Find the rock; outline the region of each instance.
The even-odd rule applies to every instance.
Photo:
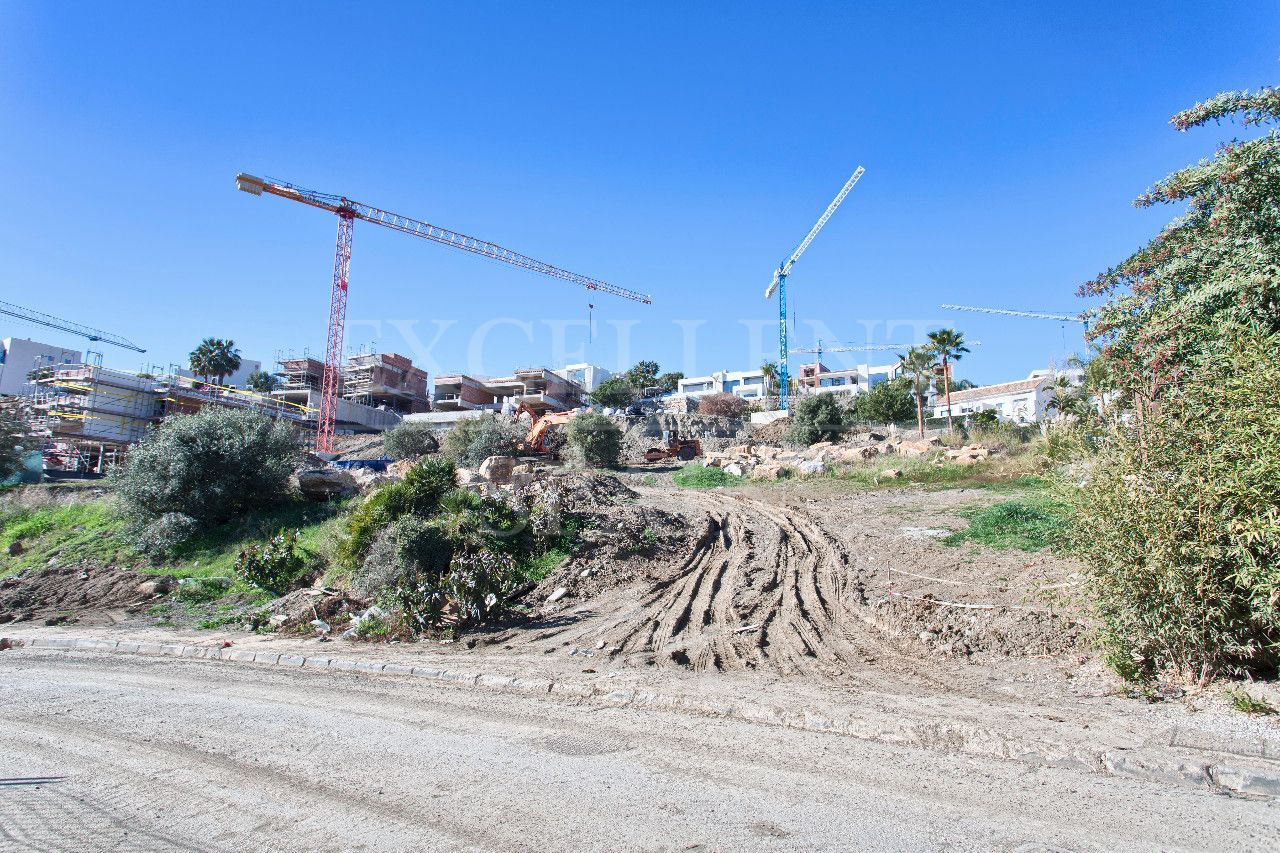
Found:
[[[418,461],[418,459],[404,459],[390,463],[387,467],[387,474],[394,479],[403,479],[408,472]]]
[[[877,479],[894,479],[901,478],[905,475],[901,469],[893,468],[889,468],[880,472]]]
[[[14,541],[8,546],[7,550],[8,556],[17,556],[24,553],[24,547],[20,541]]]
[[[745,470],[742,464],[738,462],[732,462],[722,467],[725,473],[737,476],[744,476]]]
[[[939,637],[936,633],[929,631],[921,631],[918,636],[919,640],[923,643],[930,643],[936,641]]]
[[[479,476],[494,485],[509,485],[516,463],[513,457],[507,456],[490,456],[483,461],[479,468]]]
[[[883,433],[873,431],[867,434],[870,441],[877,442],[881,442],[886,441],[887,435]]]
[[[383,484],[392,481],[392,477],[384,473],[378,472],[368,468],[361,467],[348,470],[360,491],[366,494],[374,490]]]
[[[808,450],[816,452],[823,449],[832,447],[834,442],[826,441],[822,441],[810,445]]]
[[[779,464],[762,464],[755,467],[751,473],[751,479],[758,480],[778,480],[787,466]]]
[[[806,475],[819,475],[827,472],[827,465],[823,459],[819,458],[818,459],[804,460],[798,463],[797,468],[800,473]]]
[[[359,491],[355,478],[348,471],[335,468],[325,468],[302,471],[295,475],[297,489],[309,500],[324,501],[351,495]]]
[[[917,458],[926,455],[935,449],[937,445],[931,441],[902,441],[897,448],[897,452],[907,458]]]
[[[546,601],[547,604],[555,603],[563,598],[567,595],[568,591],[566,587],[558,587],[549,595]]]
[[[464,486],[473,485],[479,483],[484,482],[483,478],[475,471],[467,468],[457,468],[456,471],[459,485]]]
[[[268,624],[274,628],[279,628],[287,622],[288,618],[285,614],[275,614],[268,619]]]
[[[146,596],[161,595],[169,592],[171,588],[167,579],[160,578],[144,581],[137,585],[136,590],[138,594]]]

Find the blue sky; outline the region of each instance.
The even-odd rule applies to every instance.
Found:
[[[116,332],[148,347],[147,362],[180,361],[202,336],[234,337],[245,356],[273,362],[278,350],[323,352],[335,217],[291,202],[236,192],[232,177],[241,171],[280,178],[460,230],[567,268],[653,295],[651,307],[612,298],[357,222],[346,342],[416,356],[430,368],[496,373],[578,357],[614,368],[644,357],[689,373],[750,367],[776,352],[776,305],[762,298],[773,268],[795,246],[858,163],[867,173],[795,270],[790,283],[796,346],[829,336],[852,342],[913,343],[929,329],[947,324],[982,342],[956,372],[982,383],[1017,378],[1081,345],[1077,328],[940,311],[940,302],[1076,311],[1075,286],[1134,250],[1176,211],[1135,211],[1129,201],[1165,173],[1208,155],[1235,127],[1178,134],[1166,123],[1173,112],[1220,91],[1277,82],[1280,18],[1270,3],[866,4],[260,4],[4,3],[0,5],[0,139],[2,299]],[[0,317],[0,332],[75,346],[76,340]],[[137,370],[139,356],[108,350],[107,364]],[[595,339],[587,345],[586,303],[597,304]],[[864,359],[829,357],[832,367]]]

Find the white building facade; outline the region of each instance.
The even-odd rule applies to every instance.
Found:
[[[31,384],[28,376],[34,371],[42,368],[59,367],[83,363],[83,352],[25,339],[15,338],[5,338],[2,342],[3,348],[0,352],[0,395],[21,396],[31,392]]]
[[[597,365],[585,363],[567,365],[560,369],[552,371],[557,375],[578,384],[588,393],[593,392],[604,382],[614,375],[611,371]]]
[[[1057,376],[1066,376],[1076,385],[1082,380],[1082,371],[1068,371],[1038,370],[1032,372],[1027,379],[952,392],[950,400],[953,418],[984,411],[993,411],[1001,421],[1026,424],[1039,422],[1053,417],[1048,404],[1055,398],[1054,383]],[[933,412],[933,417],[947,417],[947,402],[944,394],[937,394]]]
[[[749,400],[762,398],[765,394],[765,380],[763,372],[757,369],[745,371],[723,371],[706,376],[685,378],[680,380],[677,387],[677,393],[695,398],[717,393],[727,393]]]

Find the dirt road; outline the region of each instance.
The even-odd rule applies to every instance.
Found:
[[[1263,850],[1280,833],[1280,813],[1274,803],[1242,800],[1141,782],[886,746],[823,734],[624,708],[589,708],[566,701],[433,686],[412,679],[338,672],[240,667],[208,662],[28,650],[0,656],[5,711],[0,726],[0,845],[4,849],[71,850],[407,849],[454,850]],[[60,781],[23,784],[39,776]]]

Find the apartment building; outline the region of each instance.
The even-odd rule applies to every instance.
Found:
[[[584,386],[557,371],[541,368],[525,368],[503,377],[475,377],[465,374],[442,374],[435,377],[433,406],[436,411],[513,410],[522,405],[536,412],[565,411],[584,405],[587,392]]]

